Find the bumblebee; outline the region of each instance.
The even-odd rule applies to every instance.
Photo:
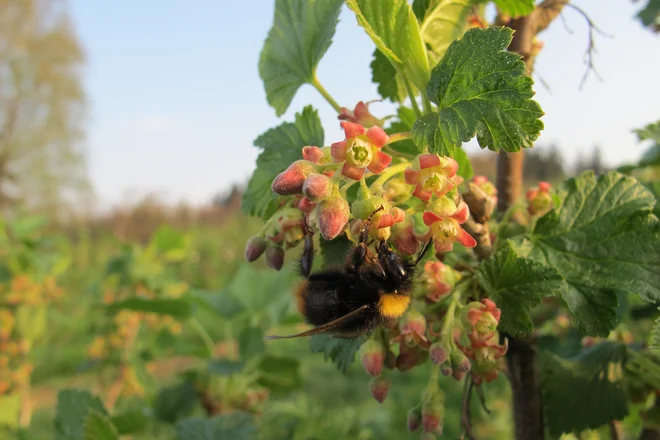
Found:
[[[426,243],[414,262],[408,262],[392,251],[385,240],[380,240],[373,251],[367,243],[372,216],[384,208],[380,206],[365,222],[360,231],[358,242],[347,256],[343,267],[332,268],[316,273],[311,273],[314,254],[312,231],[306,230],[302,255],[299,261],[299,269],[304,279],[296,291],[297,308],[307,323],[316,327],[302,333],[286,336],[267,336],[266,339],[298,338],[325,333],[341,338],[354,338],[377,328],[389,321],[400,317],[409,309],[416,266],[428,249],[431,241]]]

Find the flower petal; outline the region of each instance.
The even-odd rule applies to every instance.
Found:
[[[431,191],[427,191],[423,190],[420,184],[417,184],[412,194],[414,196],[425,202],[427,202],[431,199],[432,193]]]
[[[314,146],[305,146],[302,150],[302,155],[304,159],[316,163],[318,163],[321,158],[323,158],[324,154],[322,150],[318,147]]]
[[[418,183],[419,176],[419,172],[415,170],[409,167],[405,169],[404,174],[404,179],[406,183],[410,185],[414,185]]]
[[[339,120],[344,121],[357,122],[357,120],[353,112],[348,109],[344,107],[341,107],[340,110],[338,117]]]
[[[381,127],[377,126],[372,126],[366,133],[367,136],[373,144],[380,148],[385,145],[389,142],[389,137],[386,133]]]
[[[346,121],[339,123],[344,130],[346,139],[355,137],[364,134],[365,130],[364,127],[359,124],[352,122]]]
[[[395,220],[394,216],[388,213],[387,213],[380,215],[380,219],[377,228],[379,229],[393,226],[395,222]]]
[[[461,244],[467,248],[472,248],[476,246],[477,244],[476,240],[466,232],[463,228],[459,227],[458,228],[458,234],[457,239]]]
[[[342,175],[343,175],[354,180],[360,180],[362,177],[364,173],[365,168],[361,168],[345,163],[342,169]]]
[[[464,202],[460,202],[455,213],[451,215],[452,218],[458,221],[459,224],[463,224],[469,217],[469,210],[467,204]]]
[[[345,160],[346,156],[346,141],[342,141],[331,144],[331,155],[332,159],[336,162],[341,162]]]
[[[444,169],[446,176],[450,178],[454,176],[456,173],[458,169],[458,164],[456,160],[450,157],[446,158],[447,163],[444,167]]]
[[[372,173],[376,174],[380,174],[392,161],[392,157],[381,151],[377,149],[377,151],[371,162],[368,166],[368,168]]]
[[[528,190],[526,194],[526,199],[529,201],[533,200],[537,196],[539,191],[535,188],[532,188]]]
[[[305,197],[299,201],[298,208],[302,211],[306,213],[310,213],[316,206],[316,204],[312,202],[312,201]]]
[[[423,220],[425,225],[429,226],[436,222],[441,221],[443,217],[440,217],[434,213],[433,212],[425,211],[423,214]]]
[[[441,165],[441,160],[439,156],[435,154],[425,153],[427,154],[420,154],[418,157],[420,168],[423,169]]]
[[[435,251],[441,253],[448,252],[452,251],[453,247],[453,242],[449,240],[434,240],[434,247]]]
[[[405,218],[405,213],[402,209],[395,207],[396,208],[392,208],[391,212],[394,218],[395,223],[399,223],[403,221]]]
[[[543,182],[539,182],[539,189],[541,192],[548,193],[551,187],[551,185],[549,182],[541,181]]]

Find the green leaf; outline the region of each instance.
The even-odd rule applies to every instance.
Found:
[[[639,143],[646,140],[651,140],[655,142],[660,144],[660,121],[649,124],[642,128],[633,130],[633,132],[637,135]]]
[[[72,389],[66,389],[58,392],[56,411],[54,422],[55,431],[57,440],[87,440],[85,436],[85,421],[90,410],[95,410],[104,416],[108,415],[107,411],[99,397],[93,395],[87,391]]]
[[[301,113],[297,113],[293,123],[287,122],[265,132],[254,141],[254,145],[262,149],[256,163],[256,168],[243,195],[242,204],[243,211],[247,214],[267,219],[274,213],[278,206],[278,197],[271,189],[271,185],[274,178],[296,160],[302,159],[302,147],[307,146],[323,146],[324,138],[324,132],[317,111],[310,106],[306,106]]]
[[[544,126],[540,118],[543,114],[539,104],[531,99],[534,94],[532,88],[533,82],[518,54],[506,51],[514,32],[510,28],[494,27],[486,29],[472,29],[466,32],[462,38],[453,42],[438,65],[433,69],[426,93],[429,99],[438,105],[439,112],[432,112],[419,119],[413,127],[413,140],[422,148],[428,144],[430,152],[453,157],[455,148],[471,140],[476,134],[480,147],[497,151],[515,152],[532,146]]]
[[[235,373],[240,372],[245,366],[245,362],[241,361],[234,361],[227,359],[214,359],[208,362],[207,371],[210,373],[224,376],[231,375]]]
[[[90,409],[84,423],[84,440],[119,440],[119,435],[117,429],[106,415],[94,409]]]
[[[324,266],[335,266],[343,264],[344,261],[354,245],[346,236],[344,233],[342,235],[332,240],[326,240],[320,237],[320,245]]]
[[[21,396],[18,392],[13,394],[4,394],[0,395],[0,427],[5,426],[11,428],[17,428],[19,425],[19,420],[21,405]]]
[[[360,347],[366,340],[366,336],[362,336],[350,339],[346,339],[334,338],[328,335],[320,334],[311,337],[311,351],[315,353],[323,353],[326,361],[329,357],[342,373],[346,373],[350,365],[354,362],[356,353]]]
[[[287,109],[300,86],[306,83],[314,83],[317,66],[332,42],[342,3],[342,0],[276,0],[273,24],[269,32],[260,55],[259,66],[259,73],[265,87],[268,103],[275,109],[277,117],[282,115]]]
[[[615,327],[617,296],[630,292],[639,294],[643,300],[651,302],[660,300],[660,227],[658,219],[650,213],[655,203],[655,198],[644,186],[634,179],[613,171],[597,178],[593,172],[589,171],[576,178],[569,179],[559,189],[558,194],[563,201],[562,205],[539,219],[532,235],[530,257],[557,269],[567,282],[561,293],[563,299],[569,307],[580,330],[588,335],[605,336]]]
[[[420,90],[424,90],[429,80],[429,64],[417,21],[411,7],[406,0],[346,0],[347,6],[356,14],[357,20],[385,57],[391,62],[395,69]]]
[[[267,388],[274,394],[283,394],[300,387],[302,383],[302,379],[300,373],[300,362],[295,358],[271,356],[266,356],[262,358],[257,367],[259,374],[258,384]]]
[[[252,440],[256,438],[257,434],[257,429],[253,417],[247,413],[241,412],[233,412],[208,419],[198,418],[192,418],[180,421],[176,426],[177,440]]]
[[[178,384],[170,387],[161,389],[156,396],[153,403],[154,414],[156,418],[164,422],[173,423],[179,419],[189,414],[195,407],[198,401],[198,397],[195,385],[192,381],[185,380]]]
[[[650,350],[656,353],[656,354],[660,354],[660,317],[655,320],[654,325],[650,334],[649,346]]]
[[[400,106],[397,111],[398,120],[393,121],[385,130],[388,135],[409,131],[411,131],[417,117],[415,113],[412,109],[402,106]],[[410,139],[406,139],[388,145],[389,147],[398,152],[414,157],[423,151]]]
[[[243,361],[246,361],[253,357],[260,355],[264,352],[265,348],[264,341],[264,335],[261,329],[254,327],[248,327],[239,335],[239,342],[240,356]]]
[[[120,435],[125,435],[142,433],[147,426],[149,419],[148,415],[141,409],[133,409],[131,410],[124,411],[111,417],[111,421]]]
[[[494,2],[500,12],[509,16],[512,18],[516,18],[528,15],[535,9],[535,5],[534,0],[494,0]]]
[[[531,309],[539,304],[543,297],[558,294],[564,283],[562,277],[554,268],[526,258],[519,257],[508,243],[480,265],[476,275],[481,286],[502,312],[499,327],[508,333],[516,335],[529,333],[534,329],[530,314]]]
[[[389,99],[393,102],[398,103],[405,101],[406,91],[401,78],[394,67],[387,58],[380,50],[375,49],[372,63],[370,64],[372,72],[372,82],[378,85],[377,89],[380,95],[385,99]]]
[[[656,32],[660,31],[660,0],[648,0],[648,2],[644,8],[640,10],[636,16],[639,18],[643,25],[650,28]]]
[[[45,306],[24,306],[17,307],[16,312],[16,325],[21,337],[29,341],[33,342],[42,336],[46,330],[47,320],[47,310]]]
[[[626,346],[614,342],[606,341],[587,350],[571,360],[560,358],[548,352],[543,353],[541,364],[541,384],[546,425],[551,435],[558,437],[563,433],[578,433],[586,429],[596,428],[613,420],[620,420],[628,414],[627,399],[622,380],[622,366],[626,356]]]
[[[230,319],[238,314],[244,309],[243,305],[229,290],[225,289],[218,293],[207,292],[195,289],[192,289],[186,297],[191,301],[225,318]]]
[[[435,66],[445,53],[451,42],[461,37],[466,29],[467,18],[471,13],[473,8],[472,0],[415,0],[413,3],[413,9],[420,23],[420,30],[423,40],[426,45],[431,66]]]
[[[106,309],[112,313],[122,310],[127,310],[151,313],[170,316],[177,319],[184,319],[189,318],[192,314],[193,309],[191,303],[183,298],[157,298],[151,299],[139,297],[132,297],[109,305]]]
[[[458,169],[457,174],[465,179],[466,181],[470,179],[474,176],[474,171],[469,158],[465,150],[461,148],[455,150],[454,158],[458,164]]]

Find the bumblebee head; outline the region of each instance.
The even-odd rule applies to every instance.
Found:
[[[407,281],[411,276],[411,271],[412,269],[407,266],[400,256],[391,250],[386,241],[382,240],[378,247],[378,254],[379,260],[385,271],[387,273],[401,282]]]

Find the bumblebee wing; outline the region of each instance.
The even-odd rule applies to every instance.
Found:
[[[370,305],[366,304],[354,310],[339,318],[306,331],[295,335],[279,336],[271,335],[264,338],[266,340],[293,338],[305,337],[328,332],[340,326],[358,315],[367,309]]]

